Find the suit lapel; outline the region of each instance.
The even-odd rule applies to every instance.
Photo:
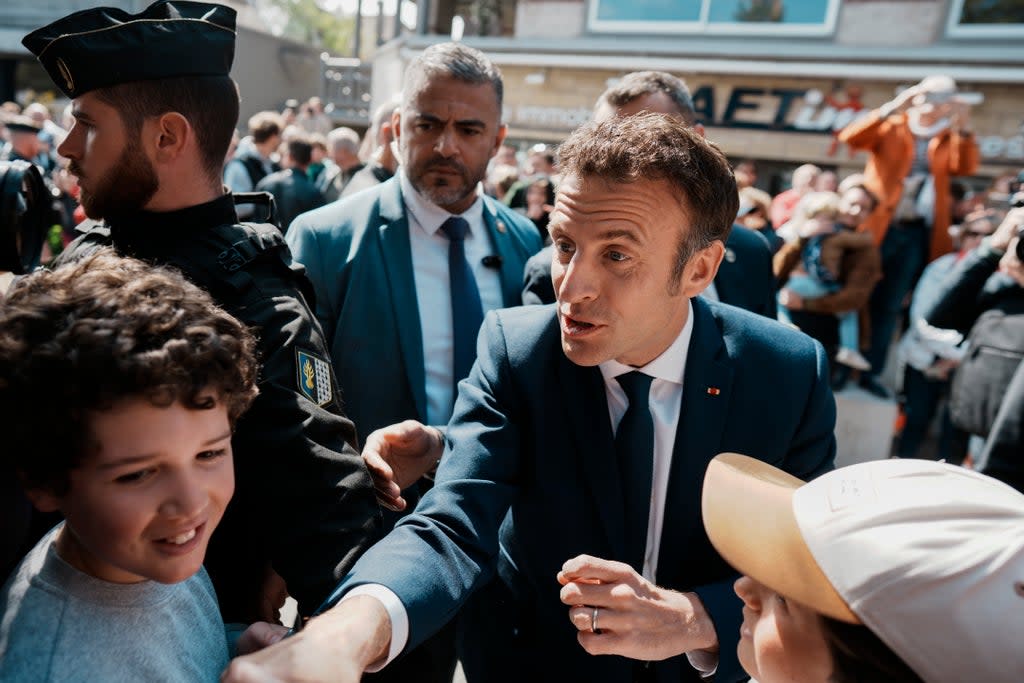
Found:
[[[727,417],[734,372],[732,363],[725,353],[724,342],[716,320],[709,305],[700,298],[693,298],[694,327],[687,358],[680,418],[676,433],[660,547],[657,577],[659,582],[672,583],[672,577],[678,575],[686,567],[688,540],[703,533],[701,529],[700,497],[704,473],[710,460],[718,454]]]
[[[611,427],[603,376],[598,368],[578,366],[563,356],[559,364],[560,384],[567,396],[563,402],[569,413],[573,442],[586,481],[592,490],[597,510],[615,558],[622,559],[626,557],[625,512],[614,449],[614,439]]]
[[[401,195],[400,185],[397,176],[385,184],[379,199],[380,237],[382,248],[382,261],[390,288],[391,300],[403,362],[420,420],[426,421],[426,396],[422,333],[416,293],[409,235],[409,227]]]
[[[497,208],[490,198],[485,197],[483,204],[483,216],[487,231],[496,254],[501,255],[500,275],[504,305],[508,307],[520,304],[523,284],[523,260],[515,257],[515,246],[507,225],[497,214]]]

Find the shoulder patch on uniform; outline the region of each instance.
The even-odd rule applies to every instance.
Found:
[[[299,391],[311,401],[319,406],[323,406],[331,402],[333,397],[332,392],[331,372],[330,363],[314,354],[307,351],[296,349],[297,382]]]

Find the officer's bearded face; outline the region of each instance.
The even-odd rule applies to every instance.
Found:
[[[142,209],[154,195],[159,187],[159,181],[155,171],[138,142],[133,140],[128,143],[118,160],[102,176],[91,178],[87,175],[83,184],[81,170],[72,160],[70,168],[72,173],[79,176],[81,187],[80,201],[86,215],[92,219],[108,218],[115,215],[134,212]]]

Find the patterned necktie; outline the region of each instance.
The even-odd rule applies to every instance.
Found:
[[[649,405],[649,394],[653,377],[638,371],[632,371],[615,377],[627,395],[628,407],[622,418],[615,436],[615,449],[618,461],[626,513],[627,562],[642,574],[646,547],[653,474],[654,444],[654,427]]]
[[[483,318],[482,306],[476,282],[471,268],[465,256],[464,239],[469,229],[467,221],[457,216],[452,216],[439,228],[449,238],[449,271],[451,302],[453,318],[453,378],[455,385],[468,375],[476,355],[475,344]]]

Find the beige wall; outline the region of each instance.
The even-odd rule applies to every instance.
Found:
[[[241,97],[241,108],[238,127],[244,132],[246,120],[254,113],[268,109],[280,110],[287,99],[294,98],[300,101],[321,93],[319,50],[297,43],[284,40],[268,34],[239,27],[232,76],[239,85]]]

